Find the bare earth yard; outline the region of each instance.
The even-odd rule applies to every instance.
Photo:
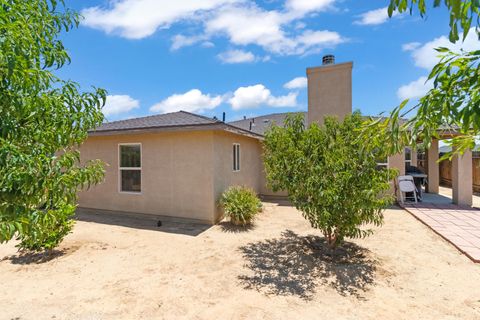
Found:
[[[153,221],[106,221],[94,222],[80,221],[62,245],[63,252],[52,260],[39,263],[32,257],[18,257],[14,244],[0,245],[0,319],[326,319],[480,319],[480,265],[475,264],[402,209],[387,210],[385,225],[369,239],[349,242],[337,257],[326,254],[316,231],[312,229],[296,210],[290,207],[266,204],[265,212],[261,214],[254,229],[243,233],[224,224],[205,229],[197,227],[166,224],[160,228],[146,226]]]

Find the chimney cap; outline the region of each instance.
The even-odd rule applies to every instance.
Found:
[[[328,65],[335,64],[335,56],[331,54],[330,54],[323,56],[322,61],[323,65]]]

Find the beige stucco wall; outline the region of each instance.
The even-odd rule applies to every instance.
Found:
[[[79,195],[79,207],[152,214],[192,219],[210,223],[214,221],[214,201],[213,147],[214,131],[198,131],[196,132],[175,132],[144,134],[89,137],[80,149],[82,159],[100,159],[108,163],[104,182]],[[119,193],[118,143],[142,143],[142,194]]]
[[[352,112],[352,74],[353,62],[348,62],[311,68],[307,68],[308,88],[308,123],[316,122],[323,124],[324,116],[328,115],[335,116],[341,119]]]
[[[404,152],[388,157],[388,164],[389,168],[398,170],[398,175],[405,175],[405,156]],[[396,185],[396,179],[391,181],[391,192],[395,194],[397,190]],[[398,196],[398,194],[395,195]]]
[[[415,145],[415,149],[413,146],[412,149],[412,166],[418,167],[418,151]]]
[[[256,139],[227,132],[223,131],[215,131],[213,139],[214,175],[214,196],[217,204],[220,197],[224,190],[231,186],[237,185],[250,187],[257,193],[261,193],[262,171],[263,166],[261,158],[261,143]],[[234,142],[240,144],[240,171],[233,172],[233,146]],[[221,211],[217,205],[215,212],[215,217],[217,221],[221,216]]]
[[[463,155],[455,155],[452,160],[452,189],[453,203],[461,205],[470,206],[472,205],[473,182],[472,175],[472,150],[466,150]]]
[[[211,223],[217,222],[221,217],[222,213],[218,205],[221,194],[230,186],[239,185],[251,187],[257,194],[278,195],[268,190],[265,185],[265,176],[263,167],[261,142],[257,139],[220,130],[208,131],[173,132],[104,136],[90,136],[80,149],[82,161],[99,158],[108,164],[104,182],[86,191],[79,193],[79,207],[134,213],[142,213],[190,219]],[[142,194],[120,193],[119,188],[118,145],[122,143],[142,143]],[[240,143],[240,171],[233,172],[233,143]]]

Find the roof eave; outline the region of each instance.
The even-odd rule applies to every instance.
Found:
[[[162,126],[143,128],[129,128],[121,129],[101,130],[97,131],[93,130],[88,133],[89,136],[103,136],[126,135],[130,135],[150,133],[169,132],[199,131],[214,130],[222,130],[236,134],[242,135],[261,140],[263,140],[264,136],[256,133],[233,126],[225,123],[219,122],[220,123],[207,124],[185,125],[180,125]]]

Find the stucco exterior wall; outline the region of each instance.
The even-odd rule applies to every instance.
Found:
[[[223,131],[215,131],[213,138],[214,174],[214,194],[216,207],[215,214],[216,221],[220,218],[222,213],[218,205],[218,201],[222,193],[230,186],[238,185],[250,187],[257,193],[261,193],[261,182],[263,166],[261,158],[261,145],[260,140],[244,136],[238,135]],[[240,171],[233,171],[233,146],[234,142],[240,144]]]
[[[319,67],[307,68],[308,88],[308,124],[315,122],[323,124],[325,115],[337,116],[341,121],[348,114],[352,113],[352,73],[353,63],[349,62],[340,64],[324,65]]]
[[[388,164],[389,168],[398,170],[398,175],[405,175],[405,156],[404,152],[401,152],[401,153],[388,157]],[[398,196],[398,194],[396,194],[396,179],[391,181],[391,192]]]
[[[82,160],[95,159],[100,159],[108,163],[104,182],[86,191],[79,194],[79,207],[108,210],[161,215],[192,219],[210,223],[214,222],[214,188],[213,145],[214,135],[213,131],[197,131],[195,132],[172,132],[145,134],[106,136],[90,136],[80,149]],[[142,194],[119,193],[118,143],[142,143]]]

